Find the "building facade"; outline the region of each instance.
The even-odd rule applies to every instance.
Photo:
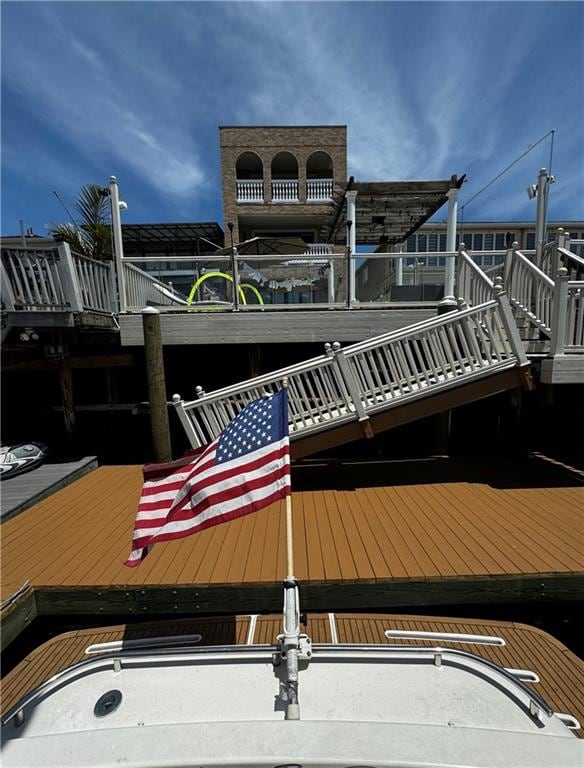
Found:
[[[244,127],[222,126],[220,130],[220,144],[224,223],[224,229],[228,240],[231,223],[234,244],[259,236],[282,237],[301,237],[307,244],[320,242],[320,233],[334,207],[334,196],[345,189],[347,180],[347,126],[318,126]]]
[[[446,251],[447,235],[447,226],[445,222],[430,222],[423,225],[405,241],[401,248],[404,256],[401,262],[401,274],[397,274],[396,259],[364,259],[357,271],[357,299],[362,302],[417,301],[438,301],[444,297],[444,270],[447,259],[439,254]],[[515,242],[519,243],[520,249],[532,251],[535,247],[535,222],[517,221],[502,222],[467,222],[459,228],[456,237],[456,249],[462,241],[475,262],[485,270],[502,263],[504,256],[493,251],[503,251]],[[584,239],[584,221],[564,221],[548,221],[547,228],[547,239],[551,242],[560,226],[574,239]],[[409,253],[437,254],[424,257],[406,256]],[[582,246],[573,246],[576,250]]]

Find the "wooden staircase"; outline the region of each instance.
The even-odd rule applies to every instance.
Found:
[[[506,294],[496,285],[493,298],[475,307],[469,307],[460,301],[458,310],[343,348],[337,343],[325,345],[325,353],[311,360],[207,394],[199,387],[197,400],[185,402],[176,394],[173,403],[194,449],[214,440],[248,403],[280,388],[284,379],[288,379],[290,440],[293,456],[306,456],[365,436],[370,437],[379,432],[528,383],[529,363],[517,331]]]

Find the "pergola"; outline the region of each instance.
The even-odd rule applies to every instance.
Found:
[[[455,175],[446,180],[404,181],[356,181],[351,177],[343,194],[338,196],[334,213],[321,232],[321,241],[342,244],[346,243],[347,210],[352,217],[352,225],[357,244],[377,246],[382,243],[392,246],[402,243],[447,202],[450,190],[459,190],[465,179],[464,174],[460,179]],[[354,215],[350,210],[354,200]]]

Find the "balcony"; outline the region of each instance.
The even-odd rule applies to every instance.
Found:
[[[262,180],[237,180],[237,203],[264,203],[264,188]]]
[[[299,202],[299,184],[298,179],[293,179],[289,180],[272,180],[272,203],[280,203]]]
[[[329,178],[330,179],[311,179],[307,180],[307,202],[330,202],[332,198],[333,186],[333,180]]]

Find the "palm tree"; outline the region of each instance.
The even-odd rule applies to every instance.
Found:
[[[75,204],[75,208],[79,214],[81,223],[71,222],[64,224],[50,224],[49,233],[58,241],[67,242],[74,251],[96,260],[104,261],[112,258],[111,223],[110,208],[108,192],[98,185],[90,184],[82,187],[78,198]]]

